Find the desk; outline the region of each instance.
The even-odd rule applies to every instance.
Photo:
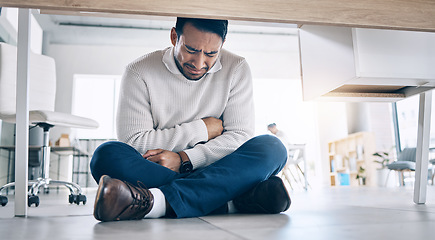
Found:
[[[85,165],[89,166],[89,160],[90,154],[86,151],[85,150],[74,147],[51,147],[51,152],[57,155],[58,155],[58,163],[60,160],[61,156],[73,156],[72,177],[71,181],[72,181],[80,185],[79,183],[80,175],[85,173],[86,177],[86,187],[88,187],[89,177],[89,171],[84,171],[80,169],[82,157],[86,160]],[[58,179],[59,177],[59,171],[60,173],[59,163],[58,165]],[[75,181],[74,179],[75,176]]]
[[[74,181],[74,175],[76,175],[76,183],[78,184],[80,174],[86,174],[86,182],[88,182],[88,171],[80,171],[80,162],[82,157],[85,157],[87,161],[86,164],[89,164],[89,160],[90,154],[86,151],[72,146],[66,147],[54,146],[50,148],[52,153],[58,156],[58,162],[59,164],[61,156],[73,156],[73,164],[72,168],[73,178]],[[13,181],[11,173],[14,171],[14,166],[12,163],[13,158],[12,157],[12,152],[15,152],[15,146],[0,146],[0,150],[6,150],[8,153],[8,165],[7,169],[8,173],[7,178],[7,184]],[[29,156],[35,155],[35,158],[37,154],[41,154],[42,148],[41,146],[29,146]],[[39,167],[40,161],[41,160],[37,160],[39,164],[35,161],[28,166],[35,167]],[[59,178],[60,169],[58,164],[58,173],[57,178]]]
[[[7,175],[7,179],[6,183],[9,183],[13,181],[12,174],[12,173],[14,170],[14,166],[12,163],[12,152],[15,152],[15,146],[0,146],[0,150],[5,150],[8,152],[8,156]],[[37,146],[29,146],[29,156],[31,156],[34,154],[39,154],[40,150],[41,152],[41,147]],[[29,166],[33,166],[34,164],[31,164],[29,161]],[[35,160],[38,161],[40,160]],[[37,164],[36,162],[34,163]]]

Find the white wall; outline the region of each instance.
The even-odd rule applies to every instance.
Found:
[[[347,123],[346,106],[344,102],[318,102],[317,107],[317,116],[318,138],[320,154],[320,159],[321,159],[319,168],[316,168],[317,172],[322,176],[322,180],[321,184],[325,186],[329,184],[329,171],[328,146],[328,142],[345,137],[348,133],[347,127]]]
[[[246,58],[251,68],[252,74],[254,78],[258,78],[271,79],[271,78],[282,79],[300,80],[300,71],[299,56],[298,39],[297,35],[269,35],[265,34],[261,35],[257,34],[235,33],[229,32],[224,47],[229,50],[237,54]]]
[[[391,103],[370,103],[369,116],[371,128],[369,129],[375,134],[376,144],[376,151],[387,151],[387,152],[392,150],[394,153],[393,147],[395,146],[394,135],[394,129],[392,115],[391,107]]]

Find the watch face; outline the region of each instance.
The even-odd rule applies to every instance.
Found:
[[[181,166],[180,171],[182,173],[187,173],[192,171],[193,167],[190,161],[186,162],[183,162]]]

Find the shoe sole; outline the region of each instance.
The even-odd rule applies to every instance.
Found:
[[[96,196],[94,204],[94,214],[93,212],[94,217],[98,220],[103,221],[100,215],[99,214],[99,209],[98,207],[101,200],[103,199],[102,196],[104,182],[106,178],[110,178],[109,176],[105,175],[104,175],[100,177],[99,185],[98,187]]]
[[[290,196],[281,178],[276,176],[272,176],[267,180],[269,185],[273,185],[273,189],[269,189],[268,191],[272,191],[274,198],[266,201],[270,201],[267,204],[263,201],[249,201],[243,200],[239,202],[233,201],[237,210],[243,213],[268,214],[277,214],[285,211],[289,209],[291,202]],[[264,186],[259,186],[257,185],[254,193],[250,193],[252,198],[260,194],[270,194],[267,192],[262,192],[258,193],[257,191],[265,191]],[[246,194],[245,196],[241,196],[242,199],[248,197]],[[261,182],[260,185],[265,183]]]
[[[290,207],[291,203],[290,195],[289,194],[281,178],[280,178],[276,176],[272,176],[266,181],[272,181],[275,186],[274,196],[280,196],[281,199],[285,198],[285,206],[277,204],[276,206],[275,204],[271,205],[266,204],[264,205],[260,204],[256,204],[257,208],[262,209],[263,213],[270,214],[277,214],[283,212],[285,212]],[[281,201],[276,199],[275,203],[279,203]]]
[[[283,212],[289,209],[290,205],[291,205],[291,201],[290,196],[284,184],[284,183],[280,177],[274,176],[270,178],[270,180],[278,182],[279,184],[280,189],[279,190],[281,195],[287,197],[286,202],[286,206],[282,209],[276,209],[273,211],[272,212],[276,213]]]

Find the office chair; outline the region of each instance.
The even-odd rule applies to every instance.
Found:
[[[71,182],[54,180],[49,177],[50,154],[49,137],[49,133],[50,129],[56,126],[84,128],[98,128],[98,123],[94,120],[65,113],[54,111],[56,87],[56,72],[54,59],[47,56],[30,53],[29,60],[29,118],[29,124],[43,128],[43,138],[41,168],[42,172],[40,177],[35,180],[29,181],[28,202],[29,207],[33,204],[39,207],[39,198],[38,196],[39,188],[43,186],[48,191],[48,185],[61,185],[65,186],[70,190],[69,203],[86,204],[86,196],[82,194],[82,190],[78,184]],[[16,119],[16,77],[17,51],[16,47],[5,43],[0,43],[0,119],[6,122],[14,123]],[[0,195],[0,204],[4,207],[8,201],[6,196]],[[15,186],[13,182],[5,185],[0,188],[0,194],[3,190]]]
[[[416,148],[405,148],[399,155],[397,161],[395,161],[387,165],[387,168],[390,170],[387,176],[386,182],[387,180],[388,182],[389,173],[390,175],[391,170],[397,171],[399,174],[399,182],[400,186],[404,186],[405,185],[404,172],[408,172],[415,171],[416,163]]]
[[[293,187],[291,183],[291,178],[296,182],[300,184],[302,184],[304,189],[307,190],[307,187],[310,187],[310,185],[307,181],[307,186],[304,185],[306,184],[302,181],[305,181],[305,175],[304,171],[300,168],[299,163],[303,161],[305,161],[304,156],[305,145],[294,145],[290,144],[288,148],[288,156],[286,165],[284,167],[281,172],[291,189],[293,189]],[[291,168],[295,168],[296,172],[297,178],[295,176]],[[304,179],[301,179],[300,173],[301,174]]]

